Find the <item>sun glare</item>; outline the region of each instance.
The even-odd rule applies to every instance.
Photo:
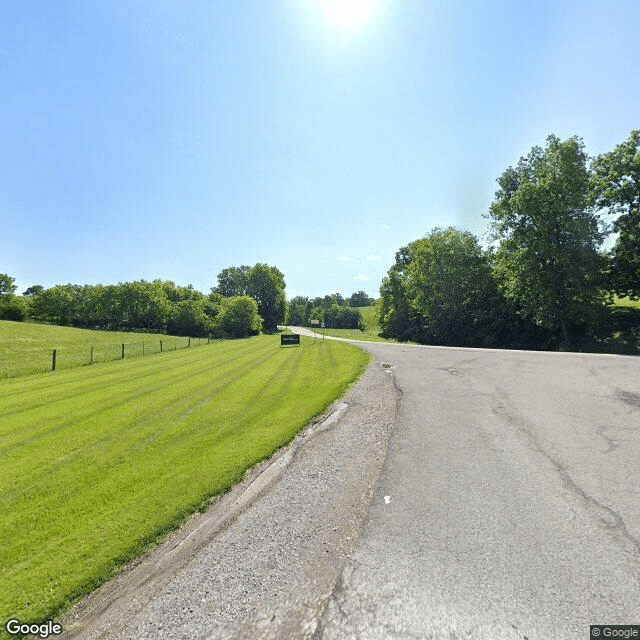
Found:
[[[374,0],[322,0],[322,4],[328,21],[339,26],[351,28],[357,26],[369,17],[373,8]]]

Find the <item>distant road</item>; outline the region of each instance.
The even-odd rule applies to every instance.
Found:
[[[378,343],[357,343],[377,358],[364,378],[347,394],[329,421],[308,429],[291,449],[283,451],[254,485],[245,483],[189,529],[143,564],[141,573],[122,578],[121,587],[107,590],[78,616],[78,638],[340,639],[471,639],[584,640],[592,623],[640,624],[640,359],[634,357],[425,347]]]

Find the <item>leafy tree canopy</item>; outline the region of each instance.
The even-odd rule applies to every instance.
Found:
[[[239,297],[226,298],[223,302],[222,307],[222,311],[217,321],[217,325],[224,334],[233,337],[242,337],[258,333],[262,325],[262,321],[258,313],[258,306],[255,300],[249,296],[237,296]]]
[[[218,286],[211,291],[219,292],[223,297],[242,296],[247,294],[248,279],[251,267],[242,264],[240,267],[229,267],[222,270],[217,276],[218,282]]]
[[[15,284],[15,278],[12,277],[6,274],[0,274],[0,297],[10,296],[14,294],[17,288]]]
[[[383,336],[410,339],[425,343],[464,346],[482,346],[491,341],[491,324],[495,319],[492,314],[497,305],[497,291],[492,278],[490,261],[473,234],[452,227],[445,229],[435,228],[430,234],[403,247],[396,254],[396,263],[392,266],[382,284],[378,313]]]
[[[32,296],[37,294],[44,290],[44,287],[41,285],[34,285],[29,287],[23,292],[23,296]]]
[[[502,291],[529,317],[542,326],[561,330],[565,344],[570,344],[572,328],[594,317],[596,308],[605,300],[601,290],[603,261],[597,249],[605,238],[591,204],[589,172],[587,168],[587,158],[582,140],[575,136],[564,141],[551,134],[544,149],[536,146],[514,168],[509,167],[498,180],[499,188],[490,210],[494,240],[500,241],[495,257],[494,274]]]
[[[597,156],[592,165],[592,196],[596,206],[616,216],[613,227],[619,234],[612,252],[609,274],[611,285],[618,295],[639,299],[640,295],[640,130],[632,130],[628,140],[618,145],[610,152]]]
[[[265,331],[274,331],[278,324],[284,323],[286,310],[285,283],[283,274],[276,268],[263,263],[258,263],[248,272],[247,285],[247,294],[256,300],[258,307],[258,312],[262,319]]]
[[[363,291],[362,290],[353,293],[349,298],[349,303],[351,307],[359,307],[370,306],[374,304],[374,299],[369,296]]]

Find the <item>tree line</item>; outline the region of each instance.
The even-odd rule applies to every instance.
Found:
[[[613,295],[640,299],[640,131],[633,130],[628,140],[596,158],[587,157],[582,139],[576,136],[563,141],[551,134],[544,148],[536,146],[513,167],[509,167],[497,180],[499,186],[487,216],[491,226],[486,249],[472,233],[453,228],[433,229],[428,235],[400,248],[381,286],[377,310],[382,336],[431,344],[515,348],[579,348],[627,329],[638,340],[637,314],[631,314],[634,327],[624,322],[623,311],[612,309]],[[605,238],[614,232],[618,235],[611,251],[601,250]]]
[[[363,319],[358,307],[373,305],[376,301],[361,290],[346,298],[339,293],[313,298],[298,296],[286,303],[284,274],[276,267],[259,262],[252,267],[244,265],[225,268],[217,275],[217,283],[207,296],[191,286],[180,286],[171,281],[156,280],[149,282],[144,280],[107,285],[58,285],[48,288],[38,285],[31,286],[20,296],[16,295],[15,278],[0,273],[0,319],[21,321],[28,319],[62,325],[110,330],[140,330],[193,336],[236,337],[254,334],[261,330],[271,332],[284,323],[309,326],[312,320],[318,320],[333,328],[364,328]]]
[[[313,320],[324,322],[326,327],[335,328],[364,329],[362,314],[357,307],[372,306],[376,301],[363,291],[353,292],[349,298],[345,298],[339,293],[329,294],[322,297],[311,298],[304,296],[296,296],[289,301],[287,316],[287,323],[296,326],[311,326]]]
[[[218,284],[206,295],[190,286],[178,286],[174,282],[157,279],[151,282],[144,280],[107,285],[82,285],[68,284],[45,288],[40,285],[31,286],[20,296],[16,295],[15,279],[5,274],[0,274],[0,318],[20,321],[28,319],[66,326],[112,330],[139,330],[197,337],[241,337],[257,333],[261,330],[272,331],[284,320],[286,300],[284,295],[285,283],[283,274],[275,267],[260,263],[252,267],[228,268],[218,275]],[[234,290],[227,289],[228,273],[238,269],[242,274],[242,286]]]

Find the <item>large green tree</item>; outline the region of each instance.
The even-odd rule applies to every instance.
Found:
[[[218,286],[211,290],[220,293],[223,297],[243,296],[247,294],[248,279],[251,267],[242,264],[240,267],[229,267],[222,270],[217,276]]]
[[[304,296],[296,296],[288,302],[287,308],[286,323],[292,325],[306,325],[308,322],[312,306],[311,307],[309,298]]]
[[[361,290],[353,293],[349,298],[349,303],[351,307],[361,307],[373,305],[375,301],[365,292],[365,291]]]
[[[6,274],[0,274],[0,319],[18,321],[22,321],[26,319],[30,311],[30,307],[27,301],[23,298],[15,295],[16,287],[14,278]]]
[[[480,327],[484,327],[496,303],[495,288],[488,259],[473,233],[451,228],[434,229],[430,235],[415,242],[412,248],[412,260],[407,270],[407,288],[413,313],[418,320],[418,337],[423,342],[464,346],[478,346],[482,343]]]
[[[14,294],[17,288],[15,284],[15,278],[12,277],[6,274],[0,274],[0,297],[10,296]]]
[[[418,323],[410,304],[409,295],[406,288],[406,271],[412,260],[413,243],[399,249],[395,255],[395,262],[381,282],[380,297],[376,306],[376,313],[383,337],[405,340],[415,339],[418,329]]]
[[[582,140],[576,136],[563,141],[551,134],[544,149],[536,146],[514,167],[509,167],[498,179],[499,189],[490,210],[494,240],[500,242],[495,257],[494,274],[503,293],[516,303],[521,312],[541,326],[561,332],[565,348],[571,345],[573,332],[580,326],[594,319],[604,300],[601,284],[602,257],[597,251],[604,237],[590,200],[590,176]]]
[[[71,324],[76,316],[75,301],[76,303],[75,289],[74,285],[58,285],[44,290],[37,294],[32,304],[32,308],[34,315],[37,319],[46,321],[61,325],[67,325]]]
[[[44,290],[44,287],[41,285],[33,285],[29,287],[23,292],[23,296],[32,296],[37,294]]]
[[[640,299],[640,130],[632,130],[628,140],[616,146],[611,152],[600,155],[594,160],[592,167],[592,187],[594,200],[597,207],[606,210],[615,217],[612,229],[619,234],[610,257],[610,282],[617,295]]]
[[[263,263],[258,263],[248,272],[247,283],[247,294],[253,298],[258,303],[258,312],[263,321],[265,331],[274,331],[278,324],[284,323],[286,310],[285,283],[283,274],[276,268]]]
[[[409,338],[425,343],[464,346],[494,346],[495,313],[499,308],[498,294],[492,276],[489,256],[484,252],[474,234],[451,227],[445,229],[435,228],[430,234],[403,247],[396,255],[396,263],[390,270],[381,287],[380,319],[383,335],[404,339]]]

